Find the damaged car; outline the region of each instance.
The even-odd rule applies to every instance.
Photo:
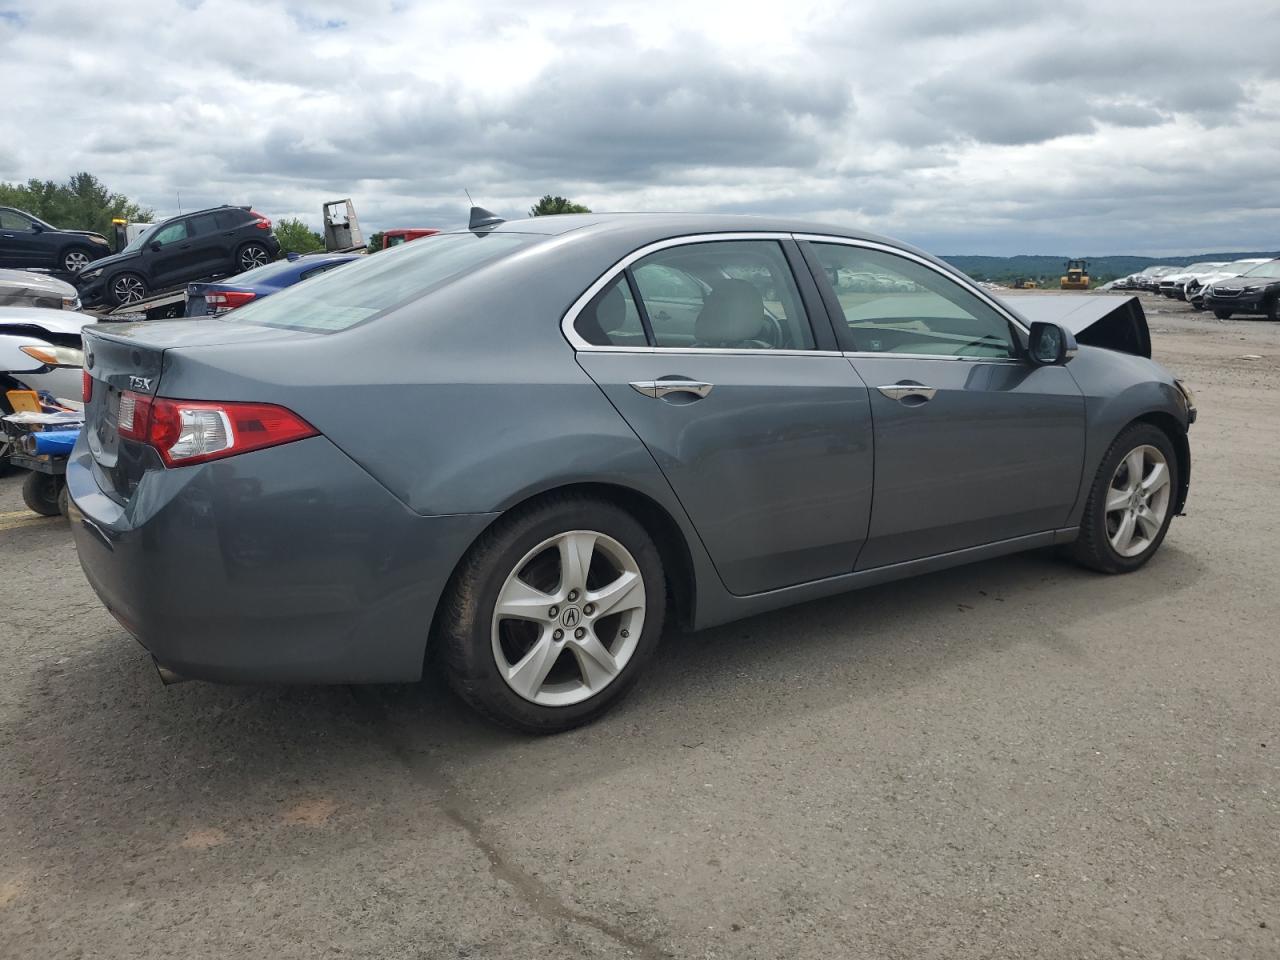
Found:
[[[18,270],[0,269],[0,306],[17,307],[32,307],[48,309],[80,310],[81,302],[76,287],[46,274]]]
[[[1205,288],[1203,296],[1203,305],[1219,319],[1229,319],[1236,314],[1261,315],[1273,323],[1280,318],[1280,259],[1263,262],[1234,278],[1214,281]]]
[[[508,222],[477,208],[468,226],[362,259],[219,316],[86,330],[86,426],[67,466],[72,528],[83,571],[108,610],[150,652],[164,679],[330,683],[406,681],[443,669],[460,697],[493,720],[530,733],[560,732],[598,717],[634,687],[669,623],[698,628],[976,560],[1056,545],[1095,572],[1132,574],[1153,558],[1187,498],[1192,466],[1187,431],[1197,415],[1190,390],[1151,358],[1150,334],[1136,297],[1063,296],[1003,302],[939,259],[898,241],[820,223],[716,215],[584,214]],[[838,284],[840,277],[876,277],[875,283]]]

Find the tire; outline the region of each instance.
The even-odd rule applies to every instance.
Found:
[[[40,515],[50,517],[59,515],[59,494],[64,485],[61,477],[37,472],[30,472],[23,483],[22,494],[24,502],[29,509]]]
[[[1073,546],[1073,555],[1078,562],[1091,569],[1108,574],[1133,572],[1145,564],[1158,549],[1166,534],[1174,512],[1180,468],[1174,446],[1165,432],[1151,424],[1137,423],[1124,430],[1113,443],[1104,457],[1092,484],[1082,519],[1079,537]],[[1133,466],[1141,455],[1144,483],[1133,484]],[[1162,461],[1164,467],[1162,484],[1154,468]],[[1126,517],[1132,538],[1126,543],[1124,536]],[[1149,504],[1145,509],[1147,520],[1140,519],[1144,511],[1133,507]],[[1138,488],[1149,488],[1146,495]],[[1110,511],[1106,509],[1109,502],[1114,505]]]
[[[93,251],[83,246],[73,246],[64,250],[59,257],[59,267],[68,274],[77,274],[93,260]]]
[[[633,686],[660,640],[666,604],[666,588],[660,555],[650,535],[634,517],[605,500],[561,494],[499,519],[473,546],[453,576],[437,627],[437,638],[453,690],[488,719],[518,731],[537,734],[558,733],[592,721],[619,702]],[[615,613],[593,615],[588,597],[613,585]],[[495,613],[501,595],[507,594],[512,609],[524,610],[538,619],[503,618]],[[588,557],[588,578],[564,573],[564,558]]]
[[[69,516],[69,494],[67,486],[65,482],[65,478],[60,478],[64,481],[60,484],[57,499],[58,513],[65,518]]]
[[[1272,297],[1264,306],[1264,316],[1266,320],[1273,322],[1280,320],[1280,295]]]
[[[148,286],[144,278],[134,273],[121,273],[111,278],[107,286],[107,297],[114,306],[122,306],[144,299],[148,292]]]
[[[1233,315],[1233,311],[1229,310],[1214,309],[1213,312],[1215,317],[1220,320],[1229,320]]]
[[[237,273],[265,265],[271,262],[271,253],[263,244],[252,242],[240,247],[236,255],[236,263]]]
[[[1198,312],[1203,312],[1206,308],[1202,300],[1193,299],[1190,301],[1193,309]]]

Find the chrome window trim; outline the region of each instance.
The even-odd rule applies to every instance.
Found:
[[[846,237],[804,233],[806,234],[793,234],[792,238],[799,242],[833,243],[876,250],[905,258],[923,266],[974,295],[992,308],[1025,335],[1029,335],[1029,330],[1022,321],[1010,312],[1008,307],[996,300],[980,287],[965,278],[958,277],[941,269],[929,260],[906,250],[886,244]]]
[[[941,354],[926,354],[900,353],[889,351],[847,351],[840,354],[851,360],[862,358],[887,359],[929,360],[949,362],[963,362],[1023,365],[1024,361],[1017,358],[1007,358]]]
[[[640,347],[590,344],[579,335],[574,326],[580,313],[599,291],[611,283],[630,265],[652,253],[673,247],[721,241],[766,240],[780,241],[793,239],[795,235],[784,231],[746,231],[736,232],[693,234],[656,241],[641,247],[624,257],[603,273],[571,306],[562,320],[561,327],[562,333],[575,351],[595,353],[628,353],[710,355],[778,356],[783,355],[810,356],[841,356],[841,351],[829,351],[765,348],[761,349],[686,348],[648,346]],[[811,334],[813,333],[814,318],[807,316]]]
[[[677,355],[694,356],[753,356],[838,357],[849,356],[838,351],[764,348],[758,349],[671,347],[643,347],[600,345],[589,345],[576,348],[579,353],[615,353]]]

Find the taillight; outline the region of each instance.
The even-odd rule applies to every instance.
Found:
[[[224,291],[222,292],[206,292],[205,297],[206,305],[212,308],[215,313],[229,311],[245,304],[256,298],[256,293],[251,291]]]
[[[278,405],[243,402],[218,403],[155,398],[124,391],[119,404],[118,431],[121,436],[146,443],[156,449],[167,467],[174,467],[206,462],[318,435],[317,431],[294,413]]]
[[[263,215],[253,210],[249,210],[250,215],[256,217],[257,219],[254,225],[256,228],[264,230],[270,230],[272,226],[271,220]]]
[[[83,403],[87,405],[92,400],[93,386],[93,379],[87,370],[82,369],[82,395]]]

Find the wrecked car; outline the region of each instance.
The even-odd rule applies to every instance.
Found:
[[[81,303],[76,288],[70,284],[45,274],[18,270],[0,269],[0,306],[33,307],[48,309],[79,310]]]

